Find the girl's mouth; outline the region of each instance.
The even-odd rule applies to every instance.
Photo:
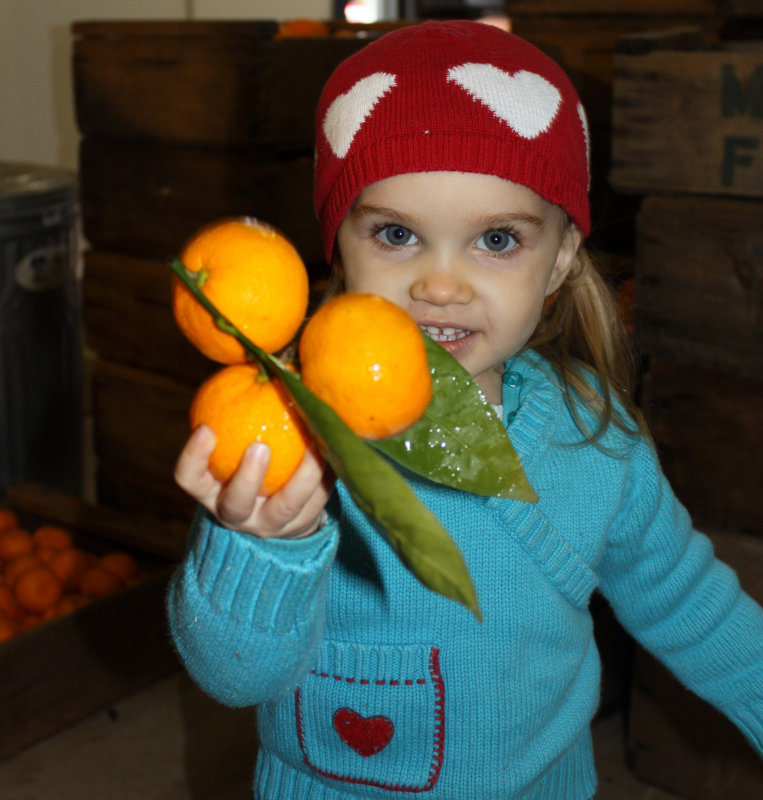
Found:
[[[442,345],[463,339],[472,334],[471,331],[459,328],[451,327],[440,327],[429,325],[420,325],[420,328],[436,342]]]

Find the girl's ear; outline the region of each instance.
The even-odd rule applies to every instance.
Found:
[[[566,279],[576,260],[577,254],[583,239],[582,231],[574,224],[570,223],[565,226],[555,264],[549,279],[546,291],[547,297],[553,294],[559,289]]]

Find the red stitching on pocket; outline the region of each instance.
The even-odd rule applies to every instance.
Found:
[[[442,765],[445,737],[445,691],[439,665],[439,649],[432,648],[430,654],[430,671],[435,687],[435,746],[434,761],[427,787],[431,788],[437,782]]]
[[[442,767],[445,739],[445,691],[439,665],[439,649],[432,647],[430,651],[429,670],[435,693],[434,705],[435,727],[433,755],[427,782],[424,786],[414,786],[398,784],[391,784],[358,777],[345,776],[320,769],[311,763],[305,747],[300,687],[295,690],[295,710],[298,741],[303,754],[305,764],[316,773],[339,782],[373,786],[386,790],[411,793],[419,793],[431,790],[437,781]],[[310,673],[320,677],[329,678],[328,674],[318,673],[314,670]],[[417,679],[417,684],[426,684],[426,679]],[[399,680],[391,681],[391,685],[399,685]],[[358,683],[369,684],[365,678]],[[338,680],[342,680],[342,676],[331,676]],[[375,681],[380,685],[384,685],[386,681]],[[406,680],[405,685],[411,685]]]

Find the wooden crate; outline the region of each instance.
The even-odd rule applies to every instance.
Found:
[[[751,798],[763,796],[763,763],[736,727],[711,706],[688,691],[663,667],[643,650],[636,653],[628,727],[628,749],[632,768],[637,776],[648,783],[662,787],[687,800],[728,800],[732,798]],[[718,556],[736,569],[744,589],[757,600],[763,603],[763,540],[730,531],[713,530],[710,534]]]
[[[127,517],[112,509],[89,505],[70,495],[27,485],[7,488],[3,505],[16,511],[23,524],[31,528],[41,523],[60,524],[73,532],[76,544],[96,553],[117,550],[132,552],[149,575],[139,583],[91,604],[75,612],[41,624],[0,643],[0,759],[5,758],[166,675],[180,667],[169,642],[164,605],[167,580],[183,546],[184,528],[133,516]]]
[[[273,40],[278,24],[267,20],[248,22],[91,22],[74,24],[73,65],[76,116],[79,130],[85,137],[144,140],[210,146],[260,148],[266,153],[312,152],[314,139],[314,117],[318,94],[334,66],[367,43],[356,36]]]
[[[618,191],[639,193],[672,192],[763,197],[763,41],[722,42],[710,40],[696,31],[683,30],[622,37],[617,44],[612,120],[613,139],[612,148],[611,182]]]
[[[763,505],[760,492],[760,477],[763,472],[763,430],[760,424],[760,413],[763,406],[763,382],[689,364],[652,358],[644,379],[644,410],[666,474],[679,498],[687,507],[699,527],[706,526],[735,530],[763,538]]]
[[[763,269],[763,200],[685,195],[652,195],[644,199],[637,221],[635,274],[636,280],[636,314],[639,346],[642,352],[663,359],[689,363],[763,380]]]

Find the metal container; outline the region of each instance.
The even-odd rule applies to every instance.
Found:
[[[0,162],[0,492],[16,483],[31,482],[79,494],[83,484],[83,350],[78,190],[74,173],[28,164]]]

